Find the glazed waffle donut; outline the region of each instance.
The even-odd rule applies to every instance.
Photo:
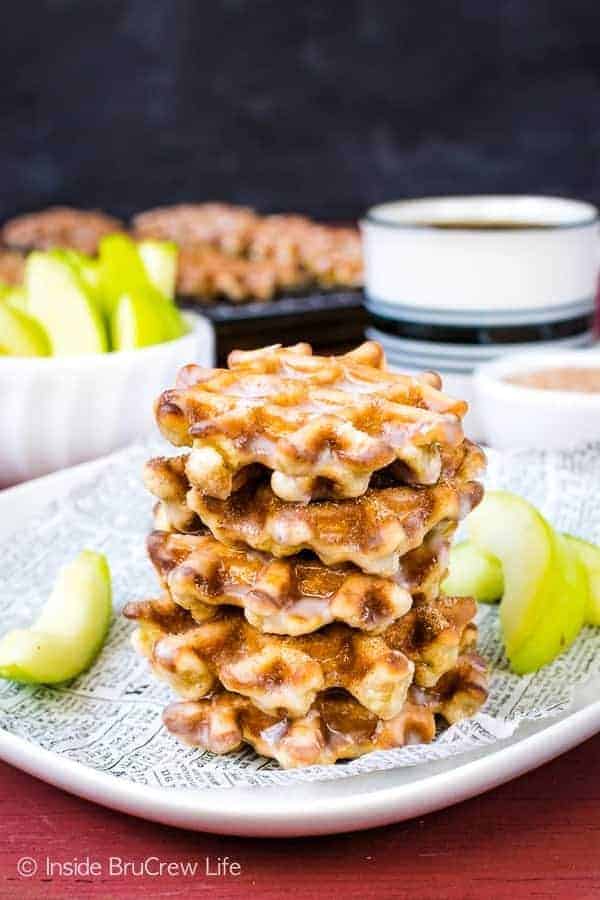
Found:
[[[264,481],[268,470],[259,464],[251,464],[240,469],[236,472],[223,472],[220,463],[212,471],[209,465],[212,451],[192,452],[173,457],[155,457],[146,463],[143,470],[143,479],[147,489],[159,499],[171,504],[185,504],[187,492],[193,487],[201,494],[224,500],[249,482]],[[465,438],[461,445],[441,452],[441,467],[439,480],[447,480],[462,471],[464,477],[469,473],[463,469],[468,452],[471,460],[471,477],[476,477],[483,465],[483,456],[480,449],[475,457],[476,446]],[[407,483],[406,472],[401,463],[397,462],[373,474],[370,481],[371,486],[384,484]],[[316,478],[312,483],[312,499],[331,499],[332,488]],[[196,471],[201,458],[205,463],[200,474]],[[276,479],[271,476],[271,487]]]
[[[20,252],[8,250],[0,247],[0,285],[6,285],[17,286],[23,283],[25,267],[25,256]]]
[[[279,558],[295,555],[304,550],[311,550],[329,567],[351,562],[367,574],[394,576],[401,572],[403,556],[420,546],[434,527],[455,524],[481,501],[483,487],[477,482],[460,482],[456,484],[444,483],[428,489],[392,488],[371,491],[356,501],[319,501],[311,505],[287,504],[275,497],[266,485],[250,490],[244,489],[225,502],[201,497],[191,490],[186,504],[156,504],[154,524],[157,530],[197,533],[205,523],[219,542],[234,547],[248,546]]]
[[[263,217],[254,230],[247,250],[251,258],[272,262],[278,266],[298,271],[308,282],[315,282],[325,288],[339,287],[360,287],[363,282],[363,259],[360,235],[356,229],[322,225],[298,215],[283,214]]]
[[[369,489],[365,495],[350,501],[323,500],[308,504],[283,502],[267,484],[252,484],[245,486],[225,501],[203,496],[193,489],[188,492],[186,504],[222,543],[233,546],[246,545],[278,557],[294,555],[303,550],[312,550],[328,567],[351,562],[366,573],[391,576],[399,572],[401,556],[421,545],[428,532],[443,521],[456,522],[463,518],[480,502],[484,490],[478,482],[457,477],[427,488],[399,486]]]
[[[1,240],[8,247],[19,250],[62,248],[69,248],[93,255],[97,252],[99,243],[102,237],[123,230],[123,225],[118,219],[96,210],[82,210],[69,207],[55,206],[42,211],[25,214],[7,221],[1,231]]]
[[[338,287],[360,287],[363,280],[363,261],[360,235],[356,229],[322,225],[302,216],[290,214],[259,216],[250,208],[220,203],[182,204],[152,209],[133,217],[133,232],[138,239],[150,238],[174,240],[183,252],[180,258],[179,289],[181,293],[204,298],[222,294],[237,303],[252,299],[270,299],[276,290],[305,287],[315,284],[328,289]],[[228,261],[248,265],[248,278],[244,278],[244,269],[233,269],[216,283],[212,275],[216,265],[225,272]],[[272,289],[266,297],[265,284],[270,278]],[[211,259],[201,254],[207,249],[216,255]]]
[[[204,245],[216,248],[229,255],[236,256],[246,252],[252,234],[260,220],[251,208],[220,203],[203,203],[199,204],[180,204],[155,208],[136,215],[132,221],[134,234],[139,239],[152,238],[162,240],[172,240],[181,247]]]
[[[284,768],[334,763],[338,760],[354,758],[375,750],[385,750],[434,740],[436,732],[436,714],[451,724],[475,714],[487,699],[487,674],[485,661],[471,652],[461,657],[454,670],[447,674],[431,692],[411,687],[406,701],[399,713],[391,719],[384,720],[367,711],[354,699],[341,692],[330,692],[319,696],[305,717],[297,719],[270,715],[257,708],[247,698],[224,692],[200,701],[174,702],[163,712],[163,721],[169,731],[184,742],[221,755],[237,749],[246,741],[261,755],[274,758]]]
[[[364,574],[352,566],[329,568],[313,557],[301,556],[277,559],[253,550],[227,547],[219,543],[209,533],[194,535],[154,531],[147,538],[148,553],[163,588],[177,604],[188,610],[198,623],[214,616],[214,606],[230,605],[242,608],[248,622],[262,632],[289,635],[306,634],[336,620],[371,634],[381,632],[410,609],[413,596],[436,596],[446,568],[449,545],[453,528],[434,530],[426,544],[404,557],[402,574],[394,580]]]
[[[148,658],[156,675],[169,683],[177,693],[188,699],[200,699],[221,685],[226,689],[247,697],[259,708],[270,713],[282,711],[292,717],[304,716],[319,693],[330,688],[344,688],[367,709],[383,719],[391,718],[400,711],[413,678],[418,686],[429,687],[455,666],[460,652],[471,646],[477,634],[472,622],[475,612],[474,602],[467,598],[447,598],[416,604],[405,624],[395,623],[380,635],[369,635],[336,623],[311,634],[289,637],[262,634],[248,624],[239,611],[233,608],[219,609],[212,619],[198,625],[190,615],[166,596],[160,599],[129,603],[123,615],[140,623],[133,641],[139,653]]]
[[[468,405],[439,391],[440,381],[434,374],[417,378],[387,372],[382,347],[370,342],[341,357],[313,357],[310,346],[303,343],[283,350],[279,345],[261,350],[229,354],[229,369],[206,369],[193,365],[181,369],[175,389],[164,391],[155,404],[156,421],[164,437],[176,446],[192,446],[187,465],[187,476],[199,492],[225,500],[234,489],[234,480],[239,471],[256,462],[272,471],[272,489],[282,500],[306,502],[316,497],[354,498],[366,493],[372,473],[399,462],[403,479],[416,484],[435,484],[441,475],[443,451],[458,447],[463,442],[462,420]]]
[[[198,246],[182,247],[179,252],[177,276],[177,293],[181,296],[194,298],[200,301],[213,302],[220,297],[225,297],[234,303],[245,303],[251,300],[260,301],[270,301],[279,289],[292,281],[289,273],[265,262],[233,257],[205,245]]]
[[[170,623],[176,614],[162,599],[158,611],[153,601],[127,605],[125,615],[142,621],[135,643],[139,652],[149,657],[155,673],[169,682],[181,695],[191,699],[201,698],[221,684],[226,689],[249,697],[258,708],[273,713],[282,710],[292,717],[305,715],[319,692],[332,687],[344,687],[368,709],[385,718],[393,716],[403,704],[414,673],[414,666],[402,652],[390,649],[380,637],[367,635],[344,626],[332,625],[327,630],[300,637],[290,638],[262,634],[248,624],[238,610],[229,608],[220,609],[213,618],[199,625],[190,616],[185,630],[176,634],[163,629],[160,618],[166,614]]]

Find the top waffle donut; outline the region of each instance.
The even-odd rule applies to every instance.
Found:
[[[431,374],[416,378],[387,372],[382,348],[372,341],[341,357],[314,357],[308,344],[283,349],[279,345],[252,352],[235,351],[229,356],[229,370],[189,366],[180,371],[176,388],[162,393],[155,406],[156,419],[163,435],[176,446],[193,446],[186,472],[194,487],[205,495],[226,499],[234,489],[235,477],[248,466],[258,463],[272,470],[272,489],[282,500],[306,502],[321,496],[338,499],[362,496],[367,490],[372,473],[394,463],[398,471],[395,475],[412,484],[435,484],[440,476],[443,452],[458,446],[463,439],[461,420],[468,406],[441,393],[439,377]]]

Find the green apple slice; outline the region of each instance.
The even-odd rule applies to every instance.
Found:
[[[97,301],[99,301],[101,290],[100,265],[98,260],[79,251],[65,248],[62,252],[66,259],[78,273],[86,285]]]
[[[0,340],[5,354],[13,356],[47,356],[50,352],[50,345],[47,337],[43,329],[36,320],[20,310],[13,307],[4,300],[0,303]]]
[[[589,600],[585,619],[586,623],[595,626],[600,626],[600,548],[582,539],[565,534],[564,538],[571,549],[578,557],[586,571],[589,587]]]
[[[133,240],[124,234],[113,234],[102,239],[99,246],[99,265],[101,289],[106,310],[109,315],[114,311],[121,297],[127,293],[141,293],[149,283],[146,271],[137,251],[137,246]]]
[[[102,554],[84,550],[68,565],[61,570],[51,594],[40,614],[30,628],[10,631],[0,641],[0,677],[24,683],[57,683],[76,677],[90,666],[104,643],[112,615],[111,578],[106,558]]]
[[[13,287],[7,289],[2,295],[0,299],[5,304],[24,313],[27,313],[27,297],[25,289],[21,287]]]
[[[505,586],[500,615],[508,656],[533,632],[542,617],[546,602],[549,583],[556,577],[553,534],[550,527],[535,508],[521,498],[505,492],[494,492],[488,491],[479,507],[472,512],[467,520],[469,536],[475,544],[499,559],[503,569]]]
[[[170,300],[175,298],[178,255],[177,245],[168,241],[147,240],[138,243],[138,251],[149,279],[161,294]]]
[[[555,552],[557,575],[548,587],[547,607],[534,632],[514,651],[510,661],[513,669],[520,674],[535,671],[551,661],[569,647],[578,635],[584,623],[589,601],[589,588],[585,569],[578,557],[571,549],[562,535],[555,534]]]
[[[113,349],[119,351],[137,349],[162,342],[165,337],[165,330],[163,318],[161,311],[143,295],[135,294],[124,294],[118,302],[111,321],[111,330]]]
[[[25,280],[28,302],[28,311],[40,321],[49,338],[53,355],[74,355],[104,352],[108,350],[108,336],[102,315],[83,279],[60,251],[34,252],[28,256],[25,271]]]
[[[162,322],[162,332],[153,339],[152,344],[175,339],[186,333],[187,329],[185,322],[175,304],[156,287],[149,278],[136,244],[127,235],[115,234],[104,238],[100,244],[100,261],[101,283],[105,304],[110,316],[114,315],[117,305],[124,295],[144,299],[148,316],[155,320],[160,318]]]
[[[502,567],[498,559],[471,541],[462,541],[451,549],[449,565],[449,573],[442,585],[443,591],[450,596],[470,596],[481,602],[496,602],[502,597],[504,590],[504,580]]]
[[[481,505],[468,518],[469,534],[474,543],[497,558],[502,566],[504,578],[504,593],[500,608],[500,618],[506,649],[512,668],[519,673],[534,671],[549,662],[570,644],[580,630],[588,600],[588,589],[583,568],[564,540],[557,535],[536,509],[520,497],[504,492],[488,492]]]

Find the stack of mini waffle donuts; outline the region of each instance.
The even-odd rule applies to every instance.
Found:
[[[186,743],[217,753],[232,752],[245,742],[285,767],[327,764],[384,749],[433,740],[440,722],[451,724],[475,714],[487,697],[487,666],[476,652],[475,602],[441,594],[450,544],[458,523],[482,498],[483,451],[463,436],[462,422],[467,405],[444,394],[435,373],[411,377],[388,372],[381,346],[370,342],[341,357],[317,357],[306,344],[230,354],[227,370],[185,366],[174,388],[159,396],[154,410],[160,431],[174,446],[186,449],[179,456],[154,458],[145,465],[144,482],[155,498],[154,527],[146,545],[160,585],[160,596],[128,604],[124,614],[138,623],[133,645],[180,697],[163,712],[166,727]]]

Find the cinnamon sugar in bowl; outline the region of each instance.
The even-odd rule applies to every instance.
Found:
[[[474,374],[474,392],[483,432],[483,439],[493,447],[504,448],[563,449],[600,440],[600,344],[585,350],[554,350],[550,352],[531,351],[521,355],[510,355],[479,367]]]
[[[600,393],[600,363],[597,368],[562,367],[543,369],[531,372],[508,376],[505,379],[508,383],[541,390],[547,390],[563,392]]]

